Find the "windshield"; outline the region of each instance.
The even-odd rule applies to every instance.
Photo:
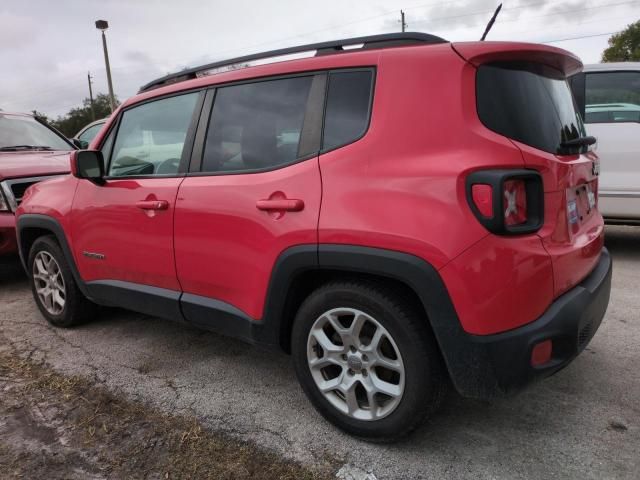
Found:
[[[93,140],[104,124],[104,122],[97,124],[92,126],[88,128],[78,136],[79,140],[89,143]]]
[[[584,125],[575,105],[572,94],[565,77],[558,71],[540,64],[530,63],[494,63],[480,66],[477,75],[477,107],[480,120],[490,129],[509,138],[551,153],[558,154],[577,153],[580,148],[588,148],[578,146],[572,148],[573,152],[568,152],[562,143],[586,136]]]
[[[53,150],[72,150],[72,147],[65,140],[48,128],[29,116],[13,115],[0,113],[0,149],[11,149],[11,147],[18,147],[18,149],[25,149],[29,147],[37,147],[41,148],[46,147]]]

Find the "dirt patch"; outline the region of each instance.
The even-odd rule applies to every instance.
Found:
[[[0,473],[11,478],[62,478],[75,479],[132,478],[166,479],[189,478],[242,479],[315,479],[334,478],[335,465],[330,460],[312,470],[248,443],[239,442],[226,436],[206,431],[195,419],[164,414],[146,405],[117,396],[98,384],[84,378],[63,376],[44,365],[0,351]]]

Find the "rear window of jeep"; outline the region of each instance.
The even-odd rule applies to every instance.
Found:
[[[493,131],[509,138],[550,153],[562,153],[561,143],[570,140],[585,136],[585,129],[566,79],[559,71],[541,64],[514,62],[503,62],[481,65],[478,69],[476,81],[477,107],[479,118],[486,127]]]

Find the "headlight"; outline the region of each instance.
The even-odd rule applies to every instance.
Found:
[[[12,193],[6,182],[0,182],[0,212],[9,212],[13,211],[11,207],[11,203],[9,200],[10,196]]]
[[[10,211],[8,203],[5,198],[3,193],[2,192],[1,188],[0,190],[0,211]]]

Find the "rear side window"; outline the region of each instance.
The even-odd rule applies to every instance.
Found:
[[[483,124],[490,129],[509,138],[548,152],[556,154],[568,153],[561,146],[562,142],[581,137],[586,135],[582,120],[578,112],[566,79],[561,72],[541,64],[527,63],[494,63],[479,66],[476,82],[478,115]]]
[[[611,123],[640,122],[640,72],[604,72],[600,73],[587,73],[585,81],[585,123]]]
[[[292,163],[300,157],[299,148],[307,104],[313,80],[313,76],[304,76],[224,87],[217,89],[208,129],[204,150],[202,168],[202,172],[234,172],[267,169]]]
[[[368,126],[371,100],[372,80],[372,71],[349,71],[330,73],[327,99],[322,149],[329,150],[352,142],[363,136]]]

